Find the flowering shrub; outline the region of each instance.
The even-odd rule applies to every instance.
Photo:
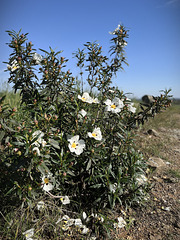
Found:
[[[113,33],[110,59],[102,54],[102,47],[95,43],[88,42],[84,45],[86,49],[80,50],[73,54],[77,59],[77,65],[80,69],[82,89],[77,88],[77,83],[70,70],[65,70],[67,59],[60,57],[61,51],[56,53],[50,47],[50,52],[40,49],[44,55],[39,55],[33,47],[33,43],[27,41],[27,34],[13,32],[8,31],[8,35],[12,38],[9,44],[13,51],[8,62],[8,71],[10,72],[9,83],[13,83],[14,91],[21,90],[21,107],[15,111],[8,108],[3,102],[3,97],[0,102],[1,106],[0,115],[1,166],[2,172],[1,176],[2,192],[7,198],[11,195],[11,199],[20,199],[32,206],[33,202],[42,197],[45,193],[52,198],[60,198],[63,205],[70,205],[71,210],[82,209],[98,211],[105,207],[114,207],[116,203],[127,204],[140,203],[146,193],[147,182],[142,183],[146,173],[146,165],[141,153],[135,150],[133,140],[133,127],[140,123],[169,105],[168,91],[159,97],[149,106],[141,106],[142,111],[138,112],[132,102],[119,89],[110,87],[113,75],[123,68],[123,64],[127,64],[124,53],[127,42],[128,33],[123,26],[119,26]],[[87,233],[89,229],[77,219],[71,220],[68,216],[64,216],[60,221],[66,221],[64,228],[74,225],[80,225],[82,232]],[[91,91],[85,92],[83,88],[83,71],[87,72],[87,82]],[[35,232],[30,229],[23,234],[31,237]],[[44,208],[44,204],[41,200],[37,209]],[[120,217],[116,225],[121,224]],[[99,93],[94,95],[94,90]]]

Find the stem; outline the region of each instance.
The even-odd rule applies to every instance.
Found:
[[[50,197],[55,198],[61,198],[65,196],[56,196],[51,193],[48,191],[46,192],[48,193]]]

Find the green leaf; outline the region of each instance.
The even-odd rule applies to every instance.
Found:
[[[59,149],[60,149],[60,147],[58,141],[57,141],[53,139],[49,139],[49,142],[54,148]]]
[[[39,171],[40,171],[42,175],[45,175],[46,172],[49,172],[49,169],[43,161],[40,166],[39,164],[38,167],[37,167]]]
[[[56,164],[59,164],[59,161],[55,160],[52,158],[51,157],[51,161]]]
[[[48,52],[44,50],[39,48],[39,50],[47,54],[48,55],[50,54]]]
[[[92,163],[91,159],[89,159],[86,169],[88,171],[90,168]]]
[[[90,186],[90,188],[98,188],[102,187],[102,184],[97,184]]]
[[[1,131],[0,134],[0,143],[5,135],[5,131]]]
[[[72,176],[76,176],[75,175],[72,171],[68,170],[67,169],[67,173]]]
[[[14,186],[3,196],[6,196],[11,193],[15,188],[16,190],[16,186]]]

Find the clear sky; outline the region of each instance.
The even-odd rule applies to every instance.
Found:
[[[174,97],[180,98],[180,0],[33,0],[29,1],[23,0],[0,0],[0,83],[8,79],[8,73],[4,73],[6,65],[1,62],[8,61],[11,50],[6,44],[10,39],[5,30],[12,30],[18,31],[22,28],[22,33],[29,33],[28,38],[34,45],[36,49],[41,48],[48,51],[50,46],[56,51],[63,50],[62,56],[69,59],[68,68],[76,75],[75,61],[72,57],[72,52],[75,52],[78,48],[82,49],[85,42],[97,40],[102,47],[103,53],[107,56],[112,36],[108,32],[114,30],[121,22],[129,31],[129,35],[128,44],[126,48],[126,53],[129,66],[125,66],[125,71],[118,74],[116,79],[113,80],[113,84],[124,91],[133,93],[133,97],[141,97],[145,94],[159,95],[159,90],[172,88],[172,93]]]

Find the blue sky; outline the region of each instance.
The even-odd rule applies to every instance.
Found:
[[[145,94],[159,95],[159,90],[172,88],[172,93],[174,97],[180,98],[180,0],[75,0],[68,0],[64,1],[58,0],[33,0],[29,1],[21,0],[1,0],[0,6],[0,84],[8,79],[8,73],[3,73],[6,66],[2,61],[8,61],[11,50],[6,44],[10,39],[5,30],[12,30],[19,31],[21,28],[23,33],[29,33],[28,38],[34,45],[36,49],[41,48],[49,51],[49,46],[58,51],[63,50],[62,56],[68,58],[69,62],[67,68],[71,70],[76,77],[77,71],[75,65],[75,61],[72,57],[72,52],[75,52],[78,48],[82,49],[85,42],[97,40],[102,47],[104,54],[108,55],[111,36],[108,31],[113,31],[121,22],[129,31],[129,35],[128,44],[126,48],[126,54],[129,66],[125,66],[125,71],[118,73],[117,77],[113,79],[113,84],[124,91],[133,93],[132,97],[141,97]],[[42,53],[38,49],[37,53]]]

